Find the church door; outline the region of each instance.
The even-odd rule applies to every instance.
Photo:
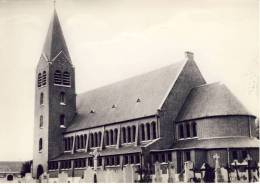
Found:
[[[38,165],[37,170],[37,178],[38,180],[40,176],[44,173],[44,169],[43,169],[42,165]]]

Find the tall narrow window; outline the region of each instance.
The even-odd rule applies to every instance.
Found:
[[[133,134],[132,132],[133,137],[132,138],[133,142],[135,142],[136,132],[136,126],[132,126],[132,130]]]
[[[82,134],[80,137],[81,141],[80,139],[80,144],[81,142],[80,146],[81,150],[84,146],[84,138]]]
[[[60,116],[60,127],[63,127],[64,129],[65,125],[65,115],[63,114],[61,115]]]
[[[65,104],[65,94],[66,93],[62,92],[60,94],[60,104],[66,105]]]
[[[109,132],[107,131],[105,131],[105,138],[106,142],[105,140],[107,146],[108,144],[109,146]]]
[[[193,122],[192,125],[193,137],[197,137],[197,129],[196,122]]]
[[[90,133],[89,137],[90,136],[89,140],[90,142],[90,147],[94,147],[93,134],[94,133]]]
[[[102,134],[100,131],[98,134],[98,146],[101,146],[101,142]]]
[[[233,151],[232,154],[233,160],[238,160],[238,152],[237,151]]]
[[[42,78],[42,86],[45,86],[46,84],[46,71],[43,71]]]
[[[128,143],[131,142],[131,128],[129,127],[127,127],[127,141]]]
[[[186,137],[190,137],[190,126],[188,122],[186,125]]]
[[[40,138],[39,141],[39,151],[42,151],[43,145],[42,138]]]
[[[41,114],[40,119],[40,128],[43,128],[43,116]]]
[[[113,137],[114,139],[113,135],[114,137],[113,130],[111,128],[110,133],[110,145],[113,145],[114,144],[114,140]]]
[[[114,132],[114,144],[117,144],[118,130],[119,129],[115,129]]]
[[[152,125],[151,123],[153,132],[152,138],[155,139],[156,139],[156,123],[154,122],[152,122]]]
[[[179,138],[184,138],[183,125],[181,123],[179,126]]]
[[[191,158],[190,151],[187,151],[186,154],[186,161],[191,161]]]
[[[145,131],[144,124],[141,124],[140,129],[141,127],[141,140],[144,141],[145,139]]]
[[[94,147],[97,147],[97,141],[98,137],[97,136],[97,132],[95,132],[94,135]]]
[[[40,95],[40,104],[41,106],[44,102],[44,94],[42,92]]]
[[[54,84],[62,84],[62,76],[60,75],[62,75],[60,70],[56,70],[54,74]]]
[[[63,73],[63,85],[70,86],[70,73],[66,71],[66,72]]]
[[[42,83],[42,76],[40,72],[38,75],[38,83],[37,81],[38,87],[41,87]]]
[[[147,136],[147,140],[150,140],[151,136],[150,138],[150,124],[148,123],[146,124]]]
[[[124,126],[122,129],[122,133],[123,143],[126,143],[126,130]]]

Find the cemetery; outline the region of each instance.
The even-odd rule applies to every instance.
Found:
[[[117,167],[103,168],[97,167],[97,159],[99,155],[97,153],[93,153],[94,161],[94,167],[86,167],[82,176],[83,177],[69,177],[68,173],[62,171],[58,175],[58,177],[50,177],[48,173],[43,173],[38,179],[34,179],[31,173],[27,173],[25,177],[18,180],[18,182],[27,183],[33,183],[37,182],[46,183],[112,183],[110,182],[119,183],[138,183],[142,182],[161,183],[231,183],[240,183],[259,182],[259,170],[260,163],[252,162],[249,155],[244,161],[240,162],[235,160],[230,164],[224,167],[220,167],[219,161],[220,157],[218,154],[214,154],[215,167],[211,167],[208,163],[203,164],[201,168],[195,168],[193,162],[187,160],[184,164],[184,168],[181,173],[177,174],[176,169],[173,162],[165,163],[161,163],[157,162],[153,165],[143,166],[139,164],[128,164],[123,167]]]

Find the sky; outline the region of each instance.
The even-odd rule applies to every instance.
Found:
[[[79,93],[174,63],[184,59],[184,51],[192,51],[196,62],[208,83],[219,81],[227,85],[231,90],[253,114],[257,114],[259,110],[259,62],[259,4],[257,0],[83,0],[56,0],[56,7],[70,54],[76,71],[76,91]],[[0,81],[1,85],[0,96],[0,160],[28,160],[32,159],[34,115],[35,71],[37,63],[40,57],[43,45],[53,10],[53,0],[0,0]]]

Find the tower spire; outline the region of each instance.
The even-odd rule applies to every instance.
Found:
[[[53,62],[54,59],[61,53],[65,54],[65,55],[69,62],[71,61],[67,46],[65,40],[62,29],[60,23],[55,6],[56,1],[55,0],[53,1],[54,5],[53,15],[49,26],[47,35],[45,41],[43,49],[42,54],[44,54],[48,60],[48,61]]]

